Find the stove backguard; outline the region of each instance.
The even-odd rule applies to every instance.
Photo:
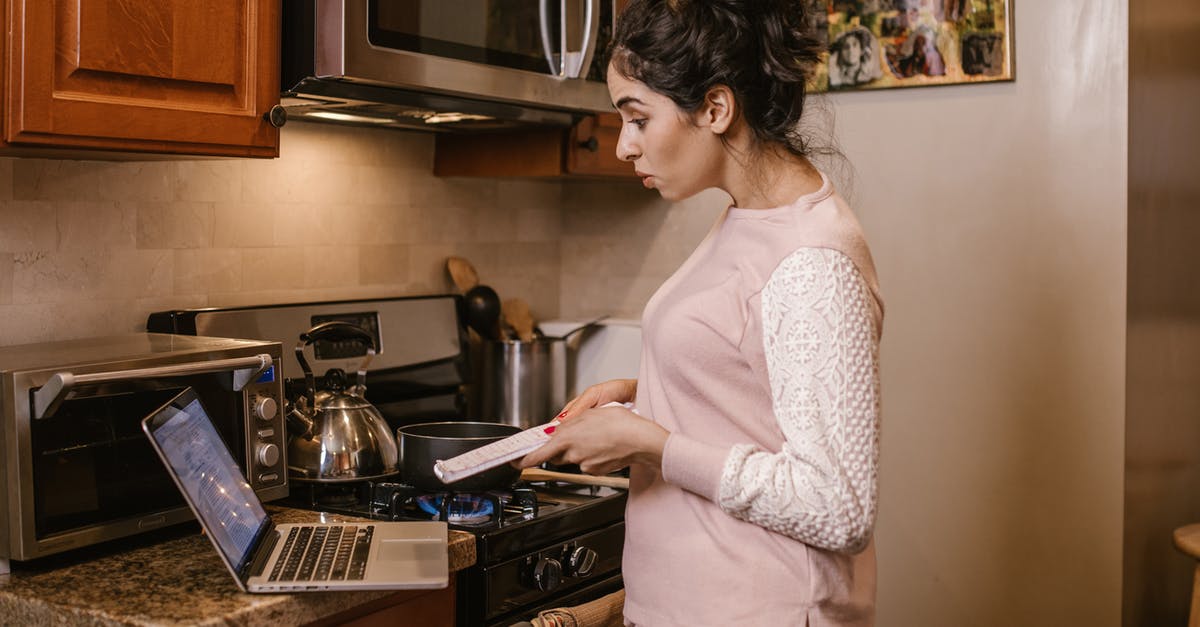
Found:
[[[276,341],[283,345],[282,371],[287,396],[294,399],[303,389],[303,374],[293,352],[300,334],[318,323],[334,320],[356,323],[373,335],[379,348],[366,373],[366,399],[378,408],[393,429],[417,422],[449,420],[465,418],[471,370],[467,362],[466,334],[461,322],[462,297],[454,294],[365,300],[334,301],[243,307],[176,310],[151,313],[146,328],[155,332]],[[323,374],[334,367],[349,373],[356,372],[366,352],[362,344],[317,342],[307,355],[320,387]]]

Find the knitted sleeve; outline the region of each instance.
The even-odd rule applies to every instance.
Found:
[[[880,397],[878,369],[879,334],[869,289],[850,259],[836,250],[804,247],[791,254],[775,270],[761,293],[763,336],[775,417],[785,437],[781,452],[771,453],[747,444],[735,445],[724,463],[719,490],[719,506],[732,515],[819,548],[852,553],[864,549],[872,536],[877,504],[877,477]]]

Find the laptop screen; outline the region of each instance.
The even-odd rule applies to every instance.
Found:
[[[235,571],[239,572],[249,558],[257,534],[268,522],[267,514],[195,395],[188,391],[161,410],[153,419],[155,425],[151,434],[187,496],[203,526]]]

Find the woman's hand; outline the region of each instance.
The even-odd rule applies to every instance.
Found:
[[[622,403],[633,402],[636,396],[637,384],[637,379],[614,379],[590,386],[566,405],[556,419],[561,420],[570,419],[588,409],[602,406],[612,402]]]
[[[577,464],[585,474],[602,475],[638,463],[656,468],[661,468],[662,455],[669,433],[659,425],[621,406],[610,406],[582,410],[556,427],[549,442],[514,463],[518,467],[533,467],[548,461],[558,464]]]

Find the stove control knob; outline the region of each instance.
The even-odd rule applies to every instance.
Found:
[[[585,577],[591,573],[595,565],[598,556],[595,550],[585,547],[577,547],[572,550],[567,558],[565,566],[566,573],[570,576]]]
[[[255,416],[261,420],[269,421],[275,418],[278,409],[276,401],[268,395],[255,398],[252,402],[252,410]]]
[[[274,444],[261,444],[256,447],[256,457],[258,462],[265,467],[273,467],[279,462],[280,454],[279,447]]]
[[[541,591],[546,592],[554,590],[561,584],[563,573],[561,563],[556,559],[548,557],[543,557],[539,559],[534,567],[533,575],[533,579],[537,587]]]

